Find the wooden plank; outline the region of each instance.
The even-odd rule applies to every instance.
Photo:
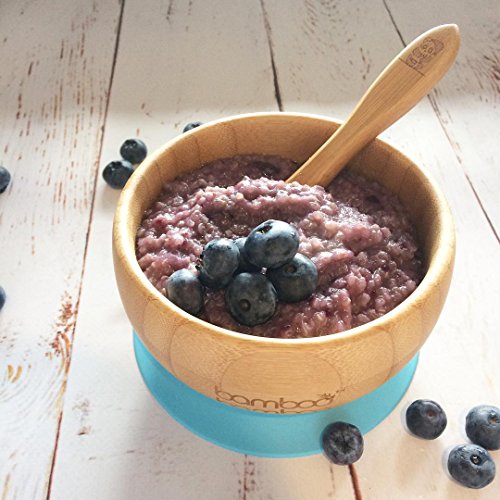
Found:
[[[118,195],[100,181],[98,185],[70,379],[66,396],[51,498],[182,498],[250,499],[254,498],[301,499],[311,490],[316,498],[327,498],[338,491],[346,498],[353,497],[348,470],[333,473],[321,457],[276,461],[250,458],[218,448],[194,436],[172,420],[154,401],[142,383],[133,358],[130,326],[126,319],[117,293],[112,270],[110,237],[113,213]],[[192,120],[208,120],[236,113],[277,108],[268,43],[259,2],[236,1],[204,2],[172,2],[127,0],[105,135],[101,166],[118,155],[118,147],[126,137],[139,135],[153,150],[181,131],[184,124]],[[286,483],[277,480],[278,475],[286,479]]]
[[[119,13],[118,3],[98,4],[90,0],[82,0],[68,9],[66,1],[39,1],[33,2],[2,2],[0,9],[0,58],[2,65],[0,76],[0,162],[11,171],[13,179],[10,188],[0,198],[0,244],[1,279],[8,296],[7,302],[0,315],[0,489],[3,498],[43,498],[46,493],[71,355],[73,333],[77,316],[82,270],[100,145]]]
[[[498,187],[500,183],[500,162],[498,153],[500,138],[499,126],[500,106],[500,8],[497,0],[483,0],[474,8],[467,0],[436,2],[428,0],[419,3],[419,12],[415,19],[415,6],[407,2],[387,0],[386,6],[402,39],[407,42],[429,26],[452,21],[460,26],[462,42],[458,58],[450,74],[430,96],[430,101],[451,144],[455,155],[482,204],[485,213],[498,237],[500,233],[500,205],[498,201]]]
[[[241,496],[240,498],[251,500],[263,499],[284,500],[297,500],[312,499],[316,500],[329,499],[347,499],[355,498],[348,467],[333,466],[321,454],[313,457],[290,459],[258,459],[246,456],[243,471],[246,472],[247,496]]]
[[[500,312],[494,299],[500,292],[500,269],[497,266],[500,250],[494,235],[456,157],[455,146],[452,147],[430,102],[424,101],[383,135],[411,157],[430,171],[445,192],[457,220],[458,254],[449,298],[435,331],[422,351],[416,378],[407,394],[388,420],[366,436],[364,456],[355,467],[363,498],[498,498],[498,483],[479,492],[467,490],[454,483],[445,474],[441,461],[444,452],[449,446],[465,441],[461,419],[465,411],[476,403],[500,404],[500,386],[497,382],[497,359],[500,351],[500,338],[496,334]],[[284,12],[281,2],[267,0],[265,4],[272,40],[272,47],[284,110],[310,111],[345,118],[369,84],[390,59],[401,50],[401,42],[382,3],[297,2]],[[400,419],[406,405],[416,398],[436,398],[449,414],[449,428],[437,441],[428,443],[405,434]],[[408,26],[411,24],[417,32],[438,23],[434,19],[424,23],[420,19],[431,19],[425,8],[398,10]],[[482,156],[486,157],[494,152],[487,132],[498,129],[498,117],[493,125],[491,112],[485,115],[484,124],[478,127],[484,135]],[[491,81],[485,76],[469,100],[490,99]],[[461,100],[449,98],[449,115],[471,112]],[[438,96],[446,96],[453,77],[451,74],[438,88]],[[474,18],[479,19],[480,11],[486,24],[491,16],[488,10],[475,9]],[[494,174],[491,162],[488,170],[478,178],[490,178],[491,188],[495,185],[491,180]],[[460,14],[465,19],[474,8],[471,5]],[[476,61],[485,47],[476,46]],[[445,2],[449,13],[455,3]],[[461,138],[458,143],[463,152],[466,146]],[[476,120],[482,124],[482,115],[475,114]],[[466,129],[461,129],[460,138],[465,137]],[[442,9],[443,1],[435,9]]]

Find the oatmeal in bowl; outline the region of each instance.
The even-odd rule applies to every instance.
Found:
[[[415,232],[408,215],[397,197],[379,184],[354,173],[343,172],[326,188],[284,182],[299,166],[293,160],[267,155],[240,155],[211,162],[166,184],[159,197],[146,212],[137,234],[137,256],[139,264],[150,281],[160,292],[164,292],[167,279],[178,269],[189,269],[196,277],[204,245],[219,238],[239,239],[247,237],[254,227],[270,219],[285,221],[295,227],[300,239],[298,251],[313,261],[320,279],[313,293],[302,301],[291,303],[278,303],[275,313],[267,322],[254,326],[247,326],[234,319],[226,307],[224,290],[204,287],[202,308],[198,317],[217,326],[253,335],[287,339],[327,335],[344,331],[369,322],[392,310],[414,291],[423,274]]]

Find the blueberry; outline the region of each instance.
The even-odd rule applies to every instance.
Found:
[[[184,133],[189,131],[202,125],[203,125],[203,123],[199,121],[194,121],[196,122],[191,122],[185,125],[182,132]]]
[[[271,283],[263,274],[257,273],[248,273],[244,272],[235,276],[225,291],[225,298],[226,306],[233,318],[240,323],[247,326],[253,326],[264,323],[272,317],[275,311],[277,299],[275,290]]]
[[[239,252],[239,261],[238,265],[237,272],[256,272],[260,270],[260,268],[251,264],[248,260],[245,254],[244,246],[247,239],[243,237],[235,240],[235,243],[238,248]]]
[[[201,258],[202,260],[200,268],[200,279],[205,286],[212,288],[221,288],[227,285],[231,279],[238,266],[239,258],[239,251],[235,241],[228,239],[223,238],[210,241],[204,248]]]
[[[6,301],[6,294],[4,288],[0,286],[0,309],[1,311]]]
[[[227,275],[217,278],[215,278],[206,273],[206,271],[201,267],[199,267],[199,278],[201,282],[205,287],[210,288],[215,290],[219,289],[224,288],[229,284],[232,278],[232,275]]]
[[[202,287],[199,279],[187,269],[182,269],[177,271],[176,271],[167,279],[165,287],[167,297],[175,304],[182,309],[191,314],[197,314],[201,309],[203,305],[203,296]]]
[[[11,175],[8,170],[4,167],[0,165],[0,194],[4,192],[7,188],[11,180]]]
[[[480,405],[471,409],[468,413],[466,419],[466,434],[472,442],[481,446],[489,450],[496,450],[500,449],[500,408],[488,405]]]
[[[496,466],[489,453],[483,448],[474,444],[459,445],[453,448],[448,457],[448,468],[449,472],[454,479],[464,486],[475,489],[483,488],[492,482],[495,476],[496,470]]]
[[[408,408],[406,412],[406,424],[411,433],[418,437],[429,440],[435,439],[441,435],[447,425],[447,418],[445,413],[440,405],[433,401],[420,399],[413,402]]]
[[[268,220],[252,230],[245,243],[245,253],[249,261],[253,264],[259,267],[272,268],[279,267],[292,260],[297,251],[299,244],[299,237],[298,233],[294,227],[287,223],[279,220]]]
[[[120,148],[120,154],[123,159],[133,164],[137,164],[142,162],[146,158],[147,154],[147,148],[144,142],[136,138],[132,138],[125,141]]]
[[[115,189],[119,189],[123,188],[130,177],[134,171],[131,163],[124,160],[120,160],[111,162],[105,167],[102,174],[104,179],[108,185]]]
[[[349,423],[339,421],[329,424],[324,430],[321,437],[322,448],[329,460],[338,465],[348,465],[354,463],[362,456],[364,449],[364,442],[363,437],[359,429],[355,426]]]
[[[308,298],[314,291],[317,285],[318,277],[318,273],[315,265],[309,258],[299,253],[297,253],[292,260],[279,268],[269,269],[266,274],[277,291],[278,299],[283,302],[297,302]]]

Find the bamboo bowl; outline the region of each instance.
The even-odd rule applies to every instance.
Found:
[[[340,123],[324,117],[290,113],[260,113],[232,117],[207,124],[172,140],[145,160],[123,190],[115,215],[113,234],[113,253],[116,278],[123,305],[135,331],[154,358],[175,377],[202,394],[232,406],[260,412],[275,412],[276,408],[285,409],[287,413],[302,413],[322,410],[344,404],[371,392],[399,372],[419,351],[436,323],[444,303],[451,279],[455,249],[455,237],[452,217],[446,202],[438,187],[424,171],[397,150],[378,139],[371,142],[347,167],[379,182],[398,195],[416,225],[419,242],[424,254],[425,277],[410,297],[386,315],[365,325],[340,333],[314,338],[289,340],[261,338],[226,330],[189,315],[169,301],[153,287],[139,267],[135,253],[135,236],[144,212],[158,196],[163,184],[212,160],[239,154],[277,154],[303,163],[333,132]]]

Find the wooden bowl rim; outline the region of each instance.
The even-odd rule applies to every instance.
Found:
[[[118,201],[113,226],[113,245],[121,250],[119,253],[124,270],[151,300],[158,301],[165,309],[165,313],[178,315],[195,326],[222,338],[229,337],[233,340],[258,344],[262,347],[281,348],[304,346],[317,346],[323,344],[338,344],[375,334],[387,324],[397,322],[399,318],[404,318],[407,312],[417,303],[423,301],[432,293],[434,286],[442,281],[448,267],[453,261],[455,249],[455,232],[453,218],[446,200],[439,187],[430,174],[393,146],[378,138],[374,140],[378,147],[389,153],[400,162],[408,164],[423,176],[431,188],[431,196],[435,199],[440,217],[437,222],[441,227],[439,233],[438,248],[423,279],[412,294],[392,310],[382,316],[363,325],[341,332],[315,337],[288,339],[261,337],[225,329],[189,314],[171,302],[153,286],[140,267],[136,257],[135,246],[135,233],[133,239],[134,245],[130,246],[127,231],[127,213],[137,187],[163,154],[190,135],[195,134],[200,130],[217,125],[242,120],[258,118],[266,119],[292,117],[308,121],[321,121],[339,126],[343,122],[329,117],[317,114],[294,112],[255,112],[230,116],[206,123],[186,133],[180,134],[152,153],[144,160],[131,177],[122,192]]]

